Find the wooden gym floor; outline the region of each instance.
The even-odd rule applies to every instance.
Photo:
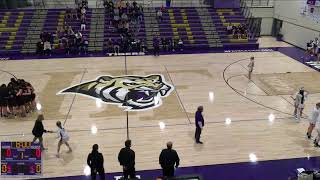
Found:
[[[291,96],[301,85],[311,92],[306,101],[305,116],[309,114],[315,104],[320,99],[319,73],[308,67],[276,51],[275,52],[233,53],[176,55],[154,57],[150,56],[132,57],[127,58],[128,74],[137,75],[161,74],[165,77],[166,81],[176,88],[170,96],[163,98],[163,105],[153,110],[137,112],[129,112],[130,139],[134,142],[132,148],[136,153],[136,170],[159,169],[158,158],[159,154],[167,141],[173,141],[174,147],[181,157],[181,166],[189,166],[241,162],[249,161],[249,154],[254,153],[259,160],[269,160],[313,156],[320,156],[320,150],[313,147],[312,141],[306,141],[305,134],[308,123],[305,119],[298,123],[291,118],[293,109]],[[81,82],[92,80],[101,75],[110,75],[117,76],[125,74],[124,65],[124,57],[113,57],[109,58],[91,58],[9,61],[1,61],[1,70],[8,71],[16,76],[32,83],[36,90],[37,96],[37,102],[41,103],[43,112],[45,117],[44,124],[47,130],[56,130],[55,124],[57,120],[63,121],[67,118],[65,127],[71,136],[70,143],[74,151],[70,154],[66,153],[67,149],[63,146],[61,158],[55,158],[57,142],[56,134],[45,134],[44,139],[45,146],[49,149],[44,153],[44,177],[82,175],[86,162],[87,155],[91,150],[92,145],[96,143],[100,145],[100,150],[104,155],[106,172],[116,172],[122,170],[117,161],[117,156],[126,139],[126,113],[115,105],[106,105],[98,106],[95,100],[84,96],[64,95],[57,96],[56,93],[63,89]],[[0,141],[28,141],[32,140],[31,132],[36,115],[35,113],[26,118],[6,119],[0,119]],[[205,125],[202,136],[203,145],[194,144],[194,113],[199,105],[204,105]],[[256,60],[252,81],[247,79],[247,66],[249,56],[254,56]],[[4,72],[0,72],[0,81],[7,83],[11,76]],[[91,134],[91,126],[97,126],[97,134]],[[159,122],[165,123],[165,129],[159,129]],[[274,115],[275,120],[269,121],[270,114]],[[225,124],[227,118],[231,119],[231,124]]]

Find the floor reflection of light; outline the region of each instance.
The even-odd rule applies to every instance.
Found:
[[[274,114],[271,113],[268,117],[269,122],[274,122],[275,118]]]
[[[87,165],[86,165],[83,171],[83,172],[85,176],[89,176],[91,174],[91,170],[89,166]]]
[[[161,130],[165,129],[165,123],[163,122],[159,122],[159,126]]]
[[[307,159],[310,160],[310,154],[307,154]]]
[[[42,105],[38,102],[37,101],[36,107],[39,112],[42,108]]]
[[[97,108],[101,108],[102,106],[102,100],[100,99],[96,99],[96,106]]]
[[[254,153],[250,153],[249,156],[250,161],[253,162],[257,162],[257,158],[255,154]]]
[[[209,101],[212,102],[214,101],[214,92],[210,91],[209,94]]]
[[[230,125],[232,121],[231,120],[230,118],[226,118],[225,120],[225,124],[228,125]]]
[[[92,134],[96,134],[98,130],[96,126],[94,125],[92,125],[91,128],[91,132]]]

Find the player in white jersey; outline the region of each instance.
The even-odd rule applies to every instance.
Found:
[[[255,62],[254,61],[254,57],[251,57],[250,60],[250,62],[247,67],[248,67],[248,77],[251,81],[251,76],[254,68]]]
[[[317,103],[312,112],[311,113],[310,118],[309,116],[309,121],[310,123],[307,131],[307,135],[308,139],[311,139],[312,132],[318,120],[320,111],[320,103]]]
[[[300,120],[301,117],[303,112],[305,100],[306,100],[308,93],[309,95],[308,91],[304,90],[304,87],[301,87],[299,91],[295,94],[294,101],[294,106],[295,108],[294,113],[294,117],[298,120]]]
[[[315,127],[317,132],[317,136],[314,141],[314,146],[316,147],[320,147],[319,145],[320,137],[320,120],[317,120],[316,123]]]
[[[66,131],[62,126],[61,122],[59,121],[58,120],[56,124],[58,128],[58,129],[57,133],[59,138],[60,138],[57,149],[57,155],[55,156],[60,157],[59,153],[60,151],[61,145],[64,144],[69,148],[69,151],[67,152],[72,152],[72,150],[68,142],[69,138],[69,136]]]

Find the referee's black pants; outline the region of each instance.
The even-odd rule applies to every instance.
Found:
[[[196,127],[195,136],[196,142],[200,142],[200,137],[202,129],[200,127]]]

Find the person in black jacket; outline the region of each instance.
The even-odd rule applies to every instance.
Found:
[[[87,163],[88,165],[91,169],[91,179],[94,180],[96,179],[97,172],[98,174],[99,172],[100,180],[105,180],[104,160],[102,153],[98,152],[98,145],[96,144],[94,144],[92,148],[92,152],[88,155],[87,159]]]
[[[177,169],[178,168],[180,160],[178,155],[176,151],[172,149],[172,142],[168,142],[167,145],[167,149],[163,149],[159,157],[159,164],[161,165],[163,172],[164,179],[165,178],[170,178],[174,177],[174,170],[175,172],[174,165]]]
[[[131,140],[126,140],[125,143],[125,147],[121,149],[118,155],[118,160],[121,166],[123,166],[123,170],[124,178],[127,179],[128,179],[128,177],[132,178],[136,178],[135,173],[135,152],[131,149]]]
[[[42,122],[44,119],[44,117],[42,114],[38,115],[37,120],[36,118],[35,124],[33,128],[32,133],[34,136],[32,143],[34,143],[38,138],[39,140],[41,150],[46,150],[46,148],[44,148],[43,143],[43,136],[42,138],[43,133],[46,133],[51,132],[53,131],[49,131],[45,130]]]

